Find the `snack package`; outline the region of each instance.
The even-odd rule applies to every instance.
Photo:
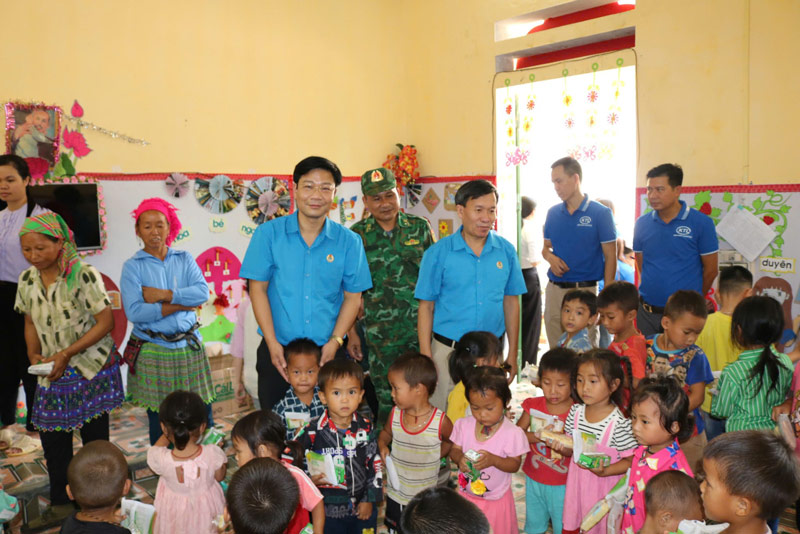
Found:
[[[730,526],[729,523],[723,523],[712,525],[707,525],[704,521],[690,520],[685,519],[679,523],[677,533],[669,533],[672,534],[719,534]]]
[[[464,453],[470,471],[466,473],[467,478],[468,478],[472,481],[480,480],[481,476],[481,471],[475,468],[474,468],[473,464],[479,460],[481,455],[476,451],[470,449]]]
[[[134,534],[152,534],[156,510],[153,505],[144,503],[137,501],[123,498],[121,502],[121,513],[126,518],[122,521],[121,526],[130,530]]]
[[[530,421],[530,432],[538,432],[549,426],[554,425],[556,421],[561,421],[557,417],[540,411],[535,409],[529,409]]]
[[[324,475],[325,481],[332,486],[338,483],[337,471],[334,465],[332,456],[317,453],[313,451],[308,450],[305,454],[307,462],[308,470],[310,476],[313,477],[320,474]]]
[[[607,528],[609,534],[613,534],[617,532],[622,514],[622,508],[627,496],[627,485],[630,470],[619,480],[605,497],[596,503],[584,517],[579,529],[583,532],[590,530],[609,513],[609,517]]]
[[[576,461],[577,464],[590,469],[602,467],[608,467],[610,464],[610,457],[602,453],[592,452],[586,452],[579,455]]]
[[[539,433],[542,440],[546,441],[549,440],[555,441],[560,443],[566,447],[571,448],[573,447],[573,439],[571,436],[553,431],[548,430],[544,430]]]
[[[28,367],[28,373],[32,375],[41,376],[48,376],[52,372],[54,368],[55,362],[51,361],[51,362],[32,365]]]
[[[225,438],[225,433],[221,430],[212,427],[207,429],[201,438],[198,444],[203,445],[214,445],[221,446]]]

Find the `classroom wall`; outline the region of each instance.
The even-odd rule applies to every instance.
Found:
[[[255,0],[144,0],[132,2],[78,0],[67,2],[7,2],[3,9],[5,46],[0,47],[0,62],[4,67],[2,97],[58,103],[68,111],[76,97],[85,109],[85,120],[151,142],[147,148],[91,133],[86,137],[94,152],[80,162],[79,170],[101,172],[182,171],[289,174],[298,160],[310,154],[324,155],[340,163],[344,174],[355,175],[381,164],[396,142],[406,142],[409,117],[406,107],[405,41],[410,31],[397,21],[405,15],[395,2],[360,0],[293,2]]]
[[[492,174],[494,169],[492,90],[495,56],[503,46],[494,43],[494,21],[558,4],[564,0],[355,0],[306,2],[185,0],[125,2],[10,2],[4,10],[6,44],[0,51],[5,73],[2,96],[69,105],[77,97],[86,110],[85,120],[152,142],[146,148],[90,133],[87,138],[94,152],[80,163],[79,170],[105,172],[174,171],[288,173],[299,159],[311,152],[331,156],[349,176],[381,163],[396,141],[417,144],[423,175]],[[791,67],[800,44],[800,3],[795,0],[638,0],[636,10],[615,17],[636,23],[640,122],[639,185],[648,167],[669,159],[686,167],[686,184],[776,183],[800,181],[800,169],[784,163],[796,143],[795,126],[800,120],[794,94],[800,83],[800,71]],[[609,26],[600,19],[536,34],[536,42],[580,36]]]

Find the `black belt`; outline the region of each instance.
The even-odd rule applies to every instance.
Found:
[[[449,347],[450,348],[454,349],[457,343],[457,341],[455,341],[446,337],[441,335],[434,332],[433,334],[433,338],[443,344]]]
[[[558,287],[565,289],[569,289],[584,288],[593,287],[597,286],[597,281],[591,281],[569,282],[559,282],[550,280],[551,282]]]
[[[166,334],[145,329],[141,329],[145,334],[152,338],[157,338],[169,342],[175,342],[183,340],[187,340],[187,345],[194,350],[202,350],[199,339],[198,339],[194,332],[199,328],[199,323],[196,322],[188,331],[174,334]]]
[[[654,314],[664,314],[664,307],[660,307],[651,305],[646,302],[640,297],[640,302],[644,310],[649,313]]]

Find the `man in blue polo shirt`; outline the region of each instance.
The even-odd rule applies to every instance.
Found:
[[[653,211],[640,216],[635,223],[633,246],[640,278],[640,303],[637,316],[637,326],[646,337],[661,332],[661,321],[666,300],[677,290],[693,290],[706,295],[718,273],[718,255],[719,245],[714,222],[709,216],[687,206],[680,198],[683,176],[682,167],[672,164],[662,164],[647,172],[647,198]]]
[[[431,246],[423,255],[414,297],[419,300],[418,327],[420,351],[433,358],[438,374],[438,383],[430,402],[442,410],[446,409],[447,396],[454,387],[449,375],[448,358],[456,343],[465,333],[478,330],[489,331],[501,339],[507,333],[512,377],[517,371],[517,356],[520,312],[518,296],[526,292],[526,286],[514,246],[493,231],[498,195],[496,188],[487,180],[475,180],[462,184],[455,196],[457,213],[462,222],[460,230]]]
[[[545,291],[545,328],[550,348],[555,347],[563,331],[561,323],[561,306],[564,295],[571,289],[584,288],[596,292],[598,281],[603,280],[606,285],[615,279],[617,260],[616,242],[617,236],[612,211],[607,207],[590,199],[581,192],[582,172],[580,164],[570,156],[558,160],[551,165],[551,179],[557,194],[563,202],[550,208],[544,226],[544,239],[543,258],[551,265],[548,274],[549,282]],[[595,347],[598,342],[598,333],[596,325],[589,329],[590,340]]]
[[[284,395],[288,388],[284,346],[296,338],[307,337],[322,347],[322,363],[329,361],[339,352],[343,355],[344,336],[355,320],[360,307],[361,293],[373,286],[361,237],[327,217],[337,187],[341,182],[341,173],[336,164],[324,158],[313,156],[300,161],[294,170],[296,213],[267,222],[258,227],[252,238],[241,267],[240,276],[249,279],[249,290],[253,311],[263,338],[257,352],[258,392],[262,409],[271,409]]]

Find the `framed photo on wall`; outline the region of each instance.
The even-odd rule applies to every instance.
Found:
[[[5,106],[6,130],[6,153],[12,153],[24,158],[43,158],[52,166],[58,161],[60,133],[60,107],[36,103],[7,102]]]

